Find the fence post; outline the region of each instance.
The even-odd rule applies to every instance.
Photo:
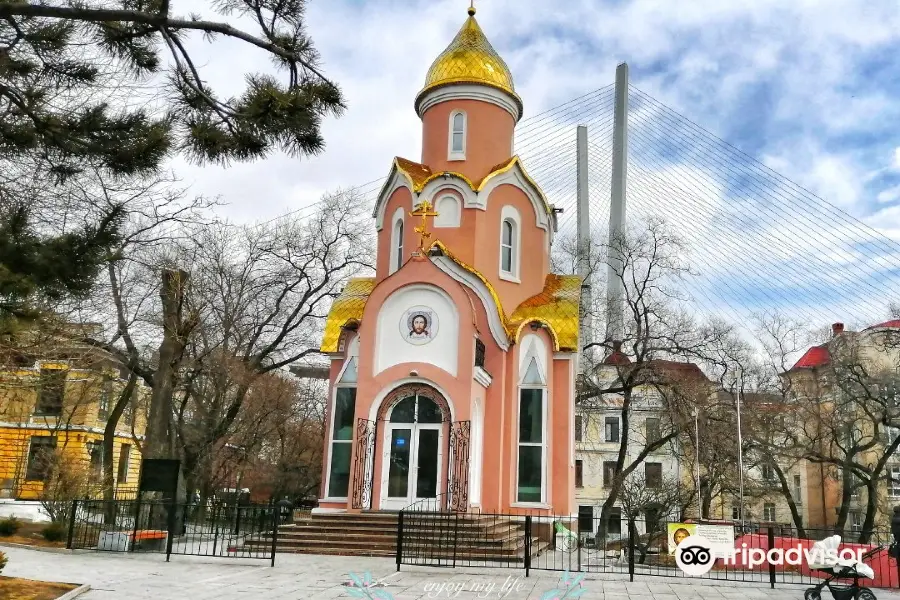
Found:
[[[176,516],[177,506],[173,497],[168,503],[167,528],[166,553],[166,562],[169,562],[172,550],[173,542],[173,538],[176,526]]]
[[[404,515],[404,511],[401,510],[398,515],[398,520],[396,540],[396,569],[399,573],[402,560],[402,543],[403,537]]]
[[[134,551],[135,542],[137,539],[137,533],[139,526],[139,522],[141,510],[141,499],[139,494],[136,502],[132,535],[130,546],[128,541],[126,539],[126,551]],[[151,518],[152,516],[152,503],[151,506]]]
[[[279,530],[280,512],[277,506],[273,504],[273,531],[271,551],[271,564],[270,566],[274,568],[277,545],[278,534]]]
[[[525,570],[525,574],[526,578],[530,576],[531,562],[532,532],[532,515],[526,515],[525,520],[525,554],[524,558]]]
[[[69,517],[69,523],[67,539],[66,548],[70,550],[72,549],[74,532],[75,521],[77,512],[78,499],[72,501],[72,505]]]
[[[630,521],[629,523],[628,542],[628,562],[629,578],[630,582],[634,582],[634,553],[635,547],[634,532],[635,528]]]
[[[770,561],[766,561],[769,562],[769,580],[771,589],[775,589],[776,576],[775,565]],[[768,547],[770,551],[774,546],[774,532],[772,526],[767,527],[767,533]]]
[[[582,562],[581,560],[582,556],[582,547],[581,522],[581,518],[580,513],[576,522],[577,542],[577,555],[578,571],[581,572]]]

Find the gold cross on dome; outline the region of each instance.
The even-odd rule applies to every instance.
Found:
[[[431,205],[426,199],[418,204],[410,214],[410,216],[423,218],[420,226],[415,227],[415,232],[419,234],[420,240],[419,251],[424,253],[427,240],[431,237],[431,233],[427,229],[427,217],[434,217],[439,216],[437,212],[433,210]]]

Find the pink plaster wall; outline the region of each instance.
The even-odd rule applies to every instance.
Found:
[[[510,158],[515,124],[513,117],[505,110],[493,104],[476,100],[460,100],[447,101],[434,105],[425,112],[422,118],[422,162],[430,166],[433,171],[453,171],[461,173],[473,181],[478,181],[487,175],[492,167]],[[466,157],[464,161],[448,161],[450,122],[450,114],[456,110],[464,110],[467,115],[467,126]]]
[[[379,281],[387,277],[390,271],[390,267],[394,222],[393,218],[395,211],[399,208],[404,208],[404,263],[417,244],[414,230],[414,225],[408,213],[411,211],[412,199],[409,189],[402,187],[392,193],[386,204],[382,229],[377,233],[376,277]]]

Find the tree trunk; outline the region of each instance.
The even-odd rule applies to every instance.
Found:
[[[873,531],[877,509],[876,501],[877,497],[877,478],[872,477],[866,483],[867,497],[866,513],[858,541],[861,544],[868,544],[871,538]]]
[[[782,494],[786,500],[792,516],[792,520],[798,532],[798,537],[802,538],[806,538],[805,529],[802,520],[802,516],[799,512],[795,501],[791,492],[787,478],[780,466],[775,464],[774,469],[779,479]]]
[[[852,491],[852,480],[851,476],[852,472],[848,466],[844,465],[842,469],[842,490],[841,501],[834,530],[839,533],[843,532],[848,517]]]
[[[164,270],[162,274],[161,289],[160,293],[163,311],[163,337],[159,347],[158,367],[154,373],[145,447],[145,458],[175,458],[175,445],[171,426],[173,398],[178,368],[182,359],[190,326],[183,321],[184,294],[189,275],[183,271]]]
[[[111,524],[115,522],[115,474],[113,462],[113,457],[116,428],[125,408],[130,401],[137,382],[137,375],[132,371],[127,382],[108,417],[104,430],[102,455],[103,459],[103,488],[104,510],[104,523]]]

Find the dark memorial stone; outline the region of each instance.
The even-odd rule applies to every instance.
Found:
[[[180,461],[176,459],[143,459],[141,466],[141,472],[139,488],[140,492],[162,492],[166,498],[174,498],[177,490]]]

